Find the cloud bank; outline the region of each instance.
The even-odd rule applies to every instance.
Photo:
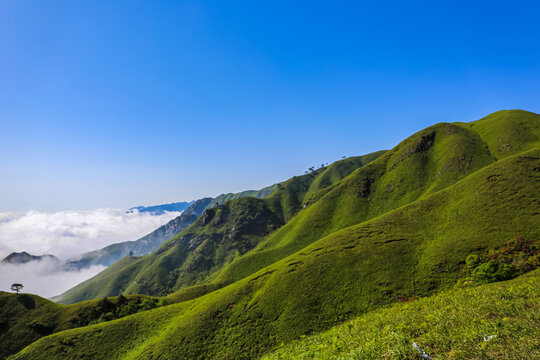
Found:
[[[21,291],[39,295],[48,298],[58,295],[102,271],[106,267],[98,265],[78,271],[57,271],[58,263],[47,260],[42,260],[19,265],[9,264],[0,264],[0,290],[9,292],[11,284],[16,283],[21,283],[25,286]]]
[[[85,252],[98,249],[113,243],[138,239],[178,216],[181,212],[167,212],[161,215],[153,215],[146,212],[140,213],[136,211],[128,213],[124,210],[103,208],[84,211],[65,211],[50,213],[30,211],[24,213],[6,212],[0,212],[0,257],[4,257],[13,252],[25,251],[34,255],[51,254],[62,260],[74,257]]]
[[[25,251],[33,255],[51,254],[63,261],[77,257],[83,253],[102,248],[113,243],[136,240],[178,216],[181,212],[167,212],[158,216],[147,212],[140,213],[137,211],[128,213],[124,210],[103,208],[84,211],[65,211],[50,213],[30,211],[24,213],[8,212],[0,212],[0,260],[11,253]],[[78,271],[57,271],[57,263],[45,260],[18,265],[0,264],[0,290],[9,291],[12,283],[16,282],[24,284],[23,291],[49,297],[57,295],[100,272],[105,267],[96,266]]]

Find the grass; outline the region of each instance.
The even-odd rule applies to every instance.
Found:
[[[433,359],[539,359],[540,357],[540,269],[514,280],[459,290],[446,291],[435,296],[405,303],[397,304],[392,307],[372,312],[338,326],[326,332],[305,338],[282,347],[274,353],[264,356],[263,360],[352,359],[419,359],[418,352],[412,345],[415,341],[423,351]]]
[[[540,149],[527,152],[505,158],[481,169],[448,187],[409,204],[362,223],[342,229],[255,273],[230,285],[196,298],[101,324],[60,332],[40,339],[17,354],[16,359],[71,359],[86,358],[149,359],[164,358],[187,359],[252,359],[271,352],[281,345],[311,334],[327,330],[337,324],[396,302],[400,298],[424,297],[452,287],[459,277],[469,254],[503,244],[515,234],[538,238],[538,199],[533,196],[539,177]],[[431,351],[430,342],[422,340],[421,345]]]

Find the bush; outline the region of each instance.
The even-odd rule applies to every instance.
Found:
[[[522,236],[515,236],[502,246],[490,249],[487,253],[481,254],[471,254],[465,259],[466,266],[465,270],[466,276],[458,281],[457,286],[467,286],[473,284],[485,284],[498,281],[508,280],[533,270],[538,266],[538,262],[540,251],[540,240],[536,239],[526,238]]]

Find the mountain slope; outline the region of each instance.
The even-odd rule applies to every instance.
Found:
[[[192,226],[174,237],[152,254],[137,259],[123,260],[63,294],[59,302],[68,303],[124,293],[132,294],[139,293],[151,295],[165,295],[175,290],[201,282],[223,266],[250,250],[266,235],[278,228],[300,209],[305,197],[310,196],[329,184],[344,177],[359,167],[375,159],[385,152],[378,152],[336,162],[327,167],[306,175],[296,177],[276,185],[276,190],[264,199],[245,197],[236,199],[206,210]]]
[[[17,359],[75,358],[83,356],[94,358],[142,359],[165,358],[191,359],[196,358],[215,359],[219,358],[250,359],[261,355],[304,334],[309,334],[327,329],[333,325],[395,301],[400,297],[426,296],[451,286],[456,282],[466,257],[479,249],[500,245],[516,233],[535,238],[540,237],[539,218],[540,149],[507,157],[483,168],[440,191],[435,192],[409,204],[362,223],[342,229],[313,243],[300,251],[226,287],[192,300],[152,310],[107,323],[61,332],[44,338],[32,344],[17,355]]]
[[[415,341],[419,348],[433,358],[458,359],[498,359],[515,360],[540,358],[539,336],[540,318],[540,269],[513,280],[466,289],[453,290],[414,302],[396,305],[388,309],[372,312],[332,329],[327,332],[295,342],[263,358],[264,360],[329,359],[348,359],[369,360],[395,358],[419,359],[419,352],[412,345]]]
[[[131,208],[140,211],[152,212],[159,214],[165,211],[175,211],[184,210],[181,215],[147,235],[137,240],[112,244],[101,249],[88,252],[80,256],[80,258],[68,262],[63,266],[65,270],[78,270],[95,265],[109,266],[123,257],[128,256],[140,256],[148,254],[154,251],[161,246],[164,242],[188,227],[197,219],[206,208],[212,207],[227,200],[236,199],[244,197],[264,197],[270,194],[277,188],[277,183],[259,190],[251,190],[238,193],[223,194],[213,198],[208,197],[187,203],[177,203],[147,207],[137,207]]]
[[[180,232],[192,224],[210,203],[213,198],[204,198],[193,202],[181,215],[163,225],[149,234],[137,240],[112,244],[101,249],[89,252],[82,255],[80,259],[67,262],[63,267],[67,270],[76,270],[89,267],[93,265],[98,265],[109,266],[123,257],[128,256],[141,256],[153,252],[167,240]]]
[[[386,212],[427,196],[450,185],[507,155],[522,149],[527,149],[537,146],[540,136],[540,115],[528,112],[515,110],[498,112],[471,123],[441,123],[430,127],[411,136],[373,162],[357,170],[335,186],[327,188],[318,194],[320,201],[315,201],[284,226],[269,236],[252,251],[223,269],[216,279],[217,283],[230,283],[242,278],[286,256],[331,233],[343,228],[378,216]],[[505,148],[514,150],[492,154],[491,149]]]

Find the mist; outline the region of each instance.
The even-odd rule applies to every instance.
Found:
[[[33,255],[51,254],[62,260],[70,259],[88,251],[95,250],[114,243],[138,239],[178,216],[181,212],[167,212],[161,215],[153,215],[149,213],[134,211],[128,213],[124,210],[102,208],[98,209],[81,211],[72,210],[49,213],[34,211],[30,211],[22,213],[10,212],[0,212],[0,257],[3,258],[12,252],[18,252],[25,251]]]
[[[12,212],[0,212],[0,260],[11,253],[25,251],[33,255],[52,254],[62,261],[75,258],[86,252],[102,248],[113,243],[136,240],[161,226],[181,214],[180,212],[167,212],[161,215],[135,211],[130,212],[120,209],[101,208],[92,210],[78,211],[72,210],[49,213],[36,211],[30,211],[22,213]],[[95,266],[77,271],[60,271],[59,262],[45,259],[21,264],[0,264],[0,290],[9,291],[12,283],[23,283],[23,292],[33,293],[47,298],[58,295],[103,270],[104,266]]]
[[[58,265],[57,261],[43,260],[41,261],[35,261],[23,264],[0,264],[0,290],[5,291],[10,291],[11,284],[16,283],[21,283],[25,286],[20,292],[27,293],[33,293],[48,298],[58,295],[102,271],[105,267],[99,265],[77,271],[58,271]]]

